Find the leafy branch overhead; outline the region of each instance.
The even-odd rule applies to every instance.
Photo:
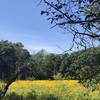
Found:
[[[49,20],[52,25],[53,23],[53,27],[58,26],[63,29],[66,30],[66,34],[67,32],[72,34],[73,36],[73,45],[76,44],[79,46],[83,46],[86,47],[87,45],[94,44],[92,43],[94,42],[90,43],[90,40],[99,40],[100,42],[100,0],[54,0],[56,1],[52,0],[42,0],[43,3],[47,5],[46,6],[47,8],[42,11],[41,10],[41,15],[46,15],[48,20]]]

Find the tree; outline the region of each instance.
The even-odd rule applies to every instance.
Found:
[[[29,52],[25,49],[24,49],[22,44],[20,43],[13,43],[6,41],[0,41],[0,80],[7,81],[8,81],[19,71],[20,71],[21,68],[26,65],[27,61],[28,61],[30,56]]]
[[[36,79],[52,79],[54,74],[57,74],[59,71],[60,64],[61,62],[61,58],[59,54],[47,53],[45,52],[47,51],[41,50],[35,54],[33,54],[31,58],[32,60],[32,65],[33,63],[32,68],[32,76]]]
[[[8,89],[8,88],[12,82],[13,82],[20,76],[24,76],[22,75],[27,74],[26,70],[30,69],[29,68],[29,63],[28,65],[29,61],[30,55],[28,51],[25,49],[24,48],[22,44],[20,43],[12,43],[8,41],[0,41],[0,80],[6,81],[7,83],[4,87],[2,93],[0,93],[0,97],[4,96],[6,92]],[[24,68],[28,67],[27,68],[27,69]],[[25,70],[26,73],[24,73]]]
[[[60,72],[62,73],[63,77],[67,76],[68,78],[70,71],[69,72],[70,67],[70,64],[71,62],[69,58],[70,58],[70,55],[68,54],[63,54],[62,57],[60,68]]]
[[[81,54],[80,52],[80,56],[79,54],[75,62],[73,63],[76,63],[77,67],[77,69],[76,73],[79,77],[80,80],[86,80],[90,79],[88,80],[95,79],[97,82],[100,81],[99,74],[100,76],[99,72],[100,74],[100,60],[99,62],[100,56],[100,47],[95,47],[97,48],[90,48],[85,51],[84,50]]]
[[[94,48],[90,48],[86,50],[81,50],[77,52],[73,52],[68,58],[66,55],[65,59],[62,60],[62,64],[60,65],[64,66],[64,70],[63,72],[66,76],[67,79],[75,79],[85,81],[95,79],[97,82],[100,81],[100,77],[99,79],[100,73],[100,60],[99,62],[100,56],[100,47],[96,47]]]
[[[47,54],[45,50],[43,49],[37,52],[37,53],[32,55],[31,57],[32,67],[32,77],[34,77],[36,79],[47,79],[47,74],[46,76],[44,61],[45,63],[45,57]]]
[[[48,78],[50,79],[54,78],[52,77],[57,74],[58,73],[59,73],[60,66],[61,62],[61,55],[59,54],[55,54],[51,53],[47,55],[45,59],[45,69],[47,73]]]
[[[41,2],[45,3],[47,8],[46,10],[41,11],[41,15],[45,14],[46,15],[48,20],[54,25],[53,27],[57,26],[61,28],[62,28],[67,31],[66,33],[71,33],[73,37],[72,43],[73,42],[71,49],[73,48],[76,43],[77,47],[82,46],[86,48],[88,46],[93,45],[93,40],[100,40],[100,0],[41,0]],[[91,39],[91,43],[90,41]]]

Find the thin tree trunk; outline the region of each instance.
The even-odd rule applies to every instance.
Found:
[[[10,81],[6,83],[2,89],[0,94],[0,98],[3,98],[5,95],[10,85],[17,79],[18,73],[10,80]]]

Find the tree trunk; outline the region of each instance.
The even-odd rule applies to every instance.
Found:
[[[3,98],[5,95],[10,85],[17,79],[18,73],[10,80],[10,81],[6,83],[2,89],[0,94],[0,98]]]

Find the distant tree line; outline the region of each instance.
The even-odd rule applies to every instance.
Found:
[[[0,41],[0,80],[4,80],[5,81],[9,80],[20,70],[22,69],[20,68],[26,67],[25,64],[26,66],[30,58],[30,56],[29,52],[25,49],[24,50],[24,46],[20,43],[12,43],[8,41]],[[18,77],[24,77],[22,76],[18,75],[20,76]]]
[[[8,41],[0,41],[0,80],[5,81],[7,81],[11,79],[16,73],[20,72],[17,76],[16,78],[19,79],[29,79],[33,80],[34,79],[42,80],[51,79],[49,80],[56,79],[73,79],[82,80],[86,80],[91,79],[89,80],[95,79],[99,81],[100,79],[100,47],[88,48],[87,50],[81,50],[70,54],[66,53],[62,54],[49,53],[44,50],[43,49],[36,53],[32,54],[29,53],[24,47],[21,43],[12,43]]]

